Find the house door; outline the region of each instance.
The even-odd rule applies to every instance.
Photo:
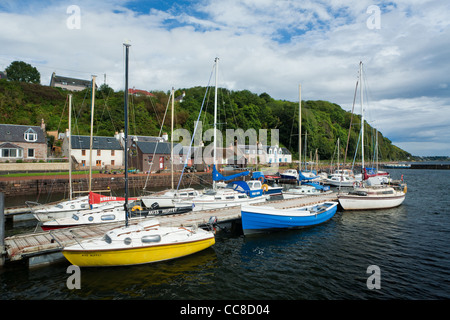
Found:
[[[159,168],[160,170],[164,170],[164,156],[160,156],[159,159]]]

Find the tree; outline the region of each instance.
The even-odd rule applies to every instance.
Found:
[[[38,70],[33,66],[22,61],[14,61],[5,69],[7,76],[9,80],[16,81],[36,83],[40,83],[40,74]]]

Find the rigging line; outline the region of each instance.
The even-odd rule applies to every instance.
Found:
[[[350,122],[350,127],[349,127],[347,143],[344,158],[344,167],[346,163],[348,149],[350,137],[352,126],[353,117],[354,113],[354,109],[356,100],[358,85],[358,80],[357,80],[355,88],[354,98],[353,101],[351,117]]]
[[[144,190],[146,189],[149,178],[153,164],[153,163],[157,148],[159,144],[160,140],[158,139],[153,153],[152,158],[147,176],[143,189]],[[168,107],[169,109],[170,97],[173,95],[171,94],[170,93],[169,97],[164,115],[163,120],[161,125],[160,130],[158,137],[161,137],[161,132],[162,134],[163,127],[167,113]]]
[[[197,129],[199,121],[205,101],[206,97],[208,93],[208,90],[210,86],[212,76],[214,72],[214,69],[215,65],[214,63],[210,76],[205,94],[197,120],[194,130],[191,140],[191,141],[185,161],[180,177],[177,187],[177,191],[178,190],[184,174],[185,169],[187,165],[188,159],[189,156],[190,158],[191,150],[192,146]]]

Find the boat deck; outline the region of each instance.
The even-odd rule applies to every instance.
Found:
[[[58,253],[62,257],[61,251],[63,247],[76,243],[76,242],[103,236],[104,233],[114,227],[122,226],[123,222],[111,223],[52,230],[53,231],[31,233],[29,234],[15,235],[4,239],[7,261],[18,261]],[[240,207],[232,207],[228,208],[190,212],[182,214],[169,215],[156,217],[162,226],[187,226],[196,225],[203,226],[207,224],[211,216],[215,216],[219,224],[233,221],[241,218],[241,212]],[[337,201],[337,193],[326,194],[313,196],[305,196],[293,199],[271,201],[255,204],[280,208],[290,208],[313,204],[325,201]],[[36,264],[49,263],[48,261],[40,259]]]

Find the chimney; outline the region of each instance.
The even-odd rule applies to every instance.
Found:
[[[46,128],[45,124],[44,119],[41,119],[41,128],[45,133],[46,130]]]

